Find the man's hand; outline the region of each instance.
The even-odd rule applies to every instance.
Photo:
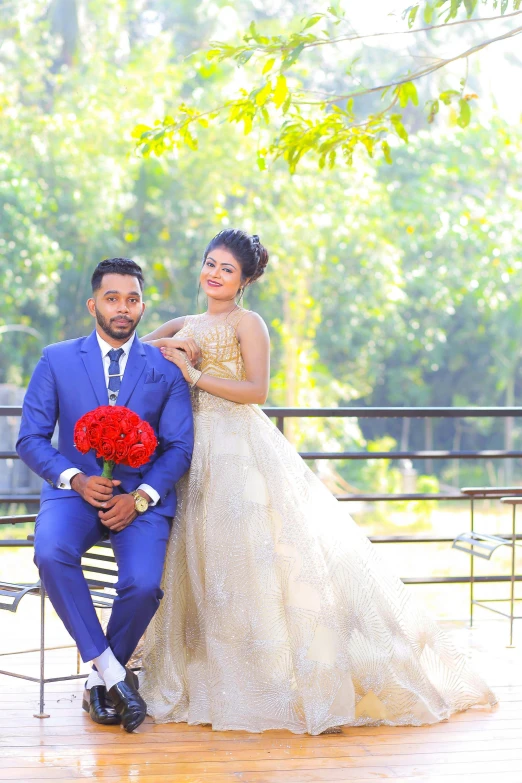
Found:
[[[93,476],[89,477],[82,473],[78,473],[73,476],[70,483],[72,489],[78,493],[85,501],[96,508],[102,508],[106,507],[106,503],[112,498],[113,492],[113,488],[121,483],[119,480],[113,480],[99,476]]]
[[[99,516],[101,523],[113,532],[119,532],[132,523],[138,515],[135,509],[135,501],[133,496],[129,494],[120,494],[113,497],[104,504],[105,510],[99,511]]]

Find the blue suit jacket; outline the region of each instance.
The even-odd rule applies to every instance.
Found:
[[[45,480],[42,490],[42,501],[51,497],[58,499],[77,494],[72,490],[57,489],[60,474],[67,468],[77,467],[88,475],[100,475],[103,462],[96,459],[93,449],[83,456],[74,446],[74,426],[82,415],[99,406],[108,404],[108,397],[99,345],[94,331],[90,336],[51,345],[45,348],[31,379],[24,399],[21,426],[16,448],[20,457],[31,469]],[[138,469],[116,464],[113,477],[120,480],[124,492],[132,491],[145,481],[161,496],[156,507],[159,513],[173,517],[176,506],[175,484],[189,467],[193,446],[193,420],[189,389],[179,368],[164,358],[158,349],[141,342],[136,336],[131,347],[116,404],[128,407],[151,424],[158,438],[158,446],[149,463]],[[57,422],[59,426],[58,450],[50,444]]]

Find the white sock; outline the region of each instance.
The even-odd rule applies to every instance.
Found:
[[[95,668],[93,668],[90,673],[86,683],[86,689],[88,690],[96,686],[105,686],[105,683]]]
[[[115,684],[124,680],[127,673],[124,668],[115,657],[109,646],[101,655],[93,659],[93,663],[96,667],[104,682],[107,690],[110,690]]]

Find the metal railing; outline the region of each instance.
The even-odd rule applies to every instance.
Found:
[[[292,408],[266,407],[262,409],[268,417],[275,419],[278,429],[284,434],[286,419],[295,418],[409,418],[430,420],[436,418],[450,419],[463,418],[517,418],[522,416],[522,407],[484,407],[394,408],[360,407],[316,408]],[[473,451],[424,449],[380,452],[372,451],[299,452],[304,460],[372,460],[389,459],[398,460],[457,459],[462,460],[522,458],[522,450],[479,450]],[[469,496],[458,492],[442,493],[358,493],[337,495],[337,500],[345,502],[361,501],[368,502],[420,500],[469,501]],[[454,538],[425,534],[418,535],[370,536],[370,540],[375,544],[436,543],[452,543]],[[403,578],[403,582],[409,584],[455,584],[470,583],[471,576],[415,577]],[[31,494],[14,494],[0,494],[0,503],[34,505],[39,505],[39,496]],[[21,516],[0,516],[0,526],[33,521],[37,515],[29,514]],[[510,582],[512,577],[504,575],[474,576],[474,582]],[[0,416],[21,416],[21,406],[0,406]],[[0,546],[32,546],[30,542],[11,540],[0,542]],[[0,459],[19,459],[15,451],[2,451]],[[522,575],[516,575],[516,581],[522,581]],[[516,535],[517,540],[522,540],[522,535]]]

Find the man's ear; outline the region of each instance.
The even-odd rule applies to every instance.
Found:
[[[91,297],[87,300],[86,304],[88,309],[91,316],[95,317],[96,314],[95,309],[95,302],[94,298]]]

